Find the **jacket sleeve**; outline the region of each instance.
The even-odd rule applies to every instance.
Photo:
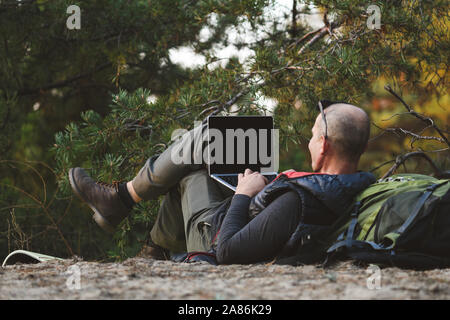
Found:
[[[217,259],[220,264],[245,263],[252,263],[265,261],[273,259],[277,255],[288,240],[300,221],[300,200],[297,194],[293,190],[281,195],[273,201],[253,219],[249,221],[248,210],[251,198],[244,195],[235,195],[224,219],[220,230],[216,252]]]

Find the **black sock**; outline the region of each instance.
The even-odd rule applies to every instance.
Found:
[[[120,198],[123,203],[127,208],[132,209],[133,207],[136,203],[132,198],[129,192],[128,191],[126,182],[121,184],[119,184],[118,189],[118,193]]]

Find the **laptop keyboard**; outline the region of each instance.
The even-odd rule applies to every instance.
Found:
[[[237,186],[238,182],[238,176],[236,175],[229,175],[223,176],[219,175],[218,177],[220,178],[231,185],[235,187]]]
[[[217,177],[218,177],[231,185],[235,187],[237,186],[238,182],[238,175],[217,175]],[[277,176],[278,175],[264,175],[264,177],[266,177],[268,179],[269,183],[273,181]]]

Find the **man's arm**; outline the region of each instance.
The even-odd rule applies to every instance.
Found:
[[[265,261],[273,259],[280,251],[288,240],[300,221],[301,212],[300,207],[301,202],[298,195],[294,191],[290,191],[277,198],[256,216],[253,220],[249,221],[248,210],[251,198],[243,194],[236,194],[233,199],[222,224],[218,240],[218,244],[216,253],[218,262],[222,264],[243,263],[252,263]]]

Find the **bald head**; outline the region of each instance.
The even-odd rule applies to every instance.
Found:
[[[365,150],[370,134],[370,120],[366,112],[360,108],[350,104],[337,103],[330,106],[324,110],[326,122],[327,122],[327,132],[328,138],[339,156],[349,161],[358,161],[361,155]],[[324,132],[325,128],[322,120],[318,121],[321,132]]]

